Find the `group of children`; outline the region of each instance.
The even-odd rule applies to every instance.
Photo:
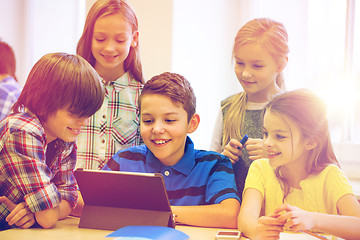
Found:
[[[77,47],[77,55],[58,53],[46,55],[37,62],[31,71],[18,100],[12,108],[13,112],[0,123],[0,229],[16,226],[25,229],[36,225],[50,229],[58,220],[70,215],[80,215],[83,203],[73,173],[75,167],[116,171],[152,172],[162,173],[175,220],[182,224],[207,227],[238,228],[246,236],[252,239],[278,239],[280,233],[285,230],[296,231],[307,230],[324,232],[348,239],[360,239],[360,205],[352,192],[352,188],[339,166],[331,145],[326,116],[325,107],[319,98],[307,90],[284,91],[282,72],[288,61],[287,32],[281,23],[268,19],[254,19],[243,26],[236,36],[233,51],[236,75],[244,91],[222,101],[215,128],[210,151],[196,150],[192,141],[188,135],[196,130],[201,120],[196,111],[196,99],[190,83],[180,74],[167,72],[153,77],[144,84],[139,53],[139,37],[136,14],[124,0],[97,0],[89,11],[82,36]],[[245,134],[249,135],[248,141],[242,145],[239,141]]]

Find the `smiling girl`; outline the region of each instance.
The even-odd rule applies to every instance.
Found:
[[[297,90],[278,95],[267,105],[264,117],[264,144],[268,154],[268,159],[261,159],[254,161],[249,170],[245,185],[242,204],[237,225],[245,235],[252,239],[277,239],[283,230],[296,231],[319,231],[347,239],[359,239],[360,233],[360,205],[353,194],[351,186],[345,175],[340,169],[331,144],[326,115],[325,107],[322,101],[308,90]]]
[[[267,18],[259,18],[246,23],[237,34],[233,48],[233,55],[235,62],[235,73],[244,91],[229,97],[221,102],[221,109],[218,115],[215,126],[210,150],[219,152],[230,158],[234,165],[234,171],[238,190],[241,195],[248,168],[252,161],[265,156],[262,140],[262,129],[263,123],[262,118],[263,112],[263,108],[274,95],[281,92],[284,84],[283,82],[282,71],[287,66],[288,42],[288,38],[286,30],[283,24]],[[239,142],[245,134],[249,136],[249,140],[246,143],[246,148]]]
[[[96,70],[102,79],[106,89],[105,98],[104,102],[100,110],[93,115],[88,125],[80,133],[78,140],[77,168],[94,169],[100,169],[105,165],[106,161],[118,151],[135,145],[139,145],[141,141],[139,127],[138,104],[138,99],[144,82],[139,52],[139,41],[138,22],[135,12],[127,2],[123,0],[97,0],[92,6],[87,16],[83,33],[78,43],[77,50],[77,54],[85,58]]]

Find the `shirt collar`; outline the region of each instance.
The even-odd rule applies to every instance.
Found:
[[[175,170],[185,175],[188,176],[195,165],[195,156],[194,145],[190,137],[187,137],[185,147],[185,151],[184,155],[178,163],[173,166],[168,167],[163,165],[154,155],[147,147],[148,151],[146,157],[146,165],[147,169],[151,172],[159,172],[164,168],[170,168]]]
[[[120,91],[128,86],[131,80],[128,72],[125,72],[121,77],[116,80],[111,82],[107,85],[104,84],[107,89],[110,88],[114,88],[116,92],[117,91]]]

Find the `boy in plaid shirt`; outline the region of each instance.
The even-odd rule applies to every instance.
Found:
[[[29,228],[36,223],[43,228],[53,227],[58,220],[66,217],[75,206],[78,198],[76,183],[73,172],[76,162],[76,146],[75,142],[81,128],[87,124],[90,116],[94,114],[101,106],[104,98],[104,90],[98,75],[88,62],[79,56],[62,53],[46,54],[35,64],[28,77],[27,81],[19,98],[12,108],[13,113],[0,122],[0,230],[14,227]]]

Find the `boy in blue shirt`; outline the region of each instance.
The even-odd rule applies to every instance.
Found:
[[[228,158],[218,153],[194,149],[194,144],[187,135],[197,129],[200,120],[199,115],[195,113],[196,99],[192,88],[187,80],[182,75],[167,72],[151,78],[144,86],[139,102],[141,122],[140,127],[141,135],[145,145],[131,147],[120,151],[113,156],[104,167],[103,170],[162,173],[172,209],[176,221],[183,224],[199,226],[229,228],[236,228],[237,216],[240,206],[240,200],[237,192],[231,163]]]

